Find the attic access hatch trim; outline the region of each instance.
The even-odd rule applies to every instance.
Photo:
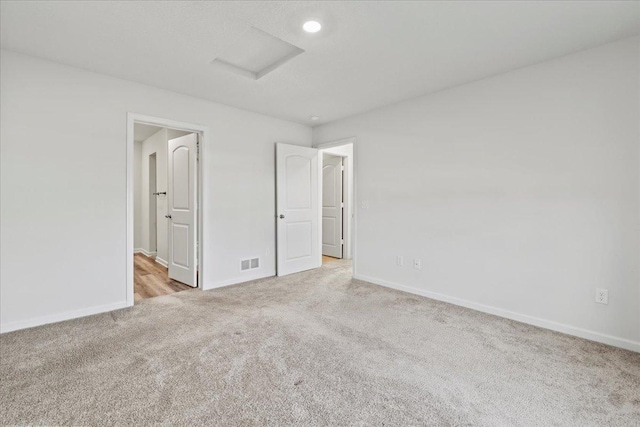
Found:
[[[305,51],[298,47],[264,31],[252,26],[236,43],[210,63],[220,68],[255,80],[259,79],[278,68],[287,62]],[[250,65],[253,60],[254,64]]]

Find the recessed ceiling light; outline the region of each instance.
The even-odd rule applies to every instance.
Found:
[[[319,120],[319,116],[312,116],[309,118],[313,121],[315,121]]]
[[[303,24],[303,29],[307,32],[311,33],[315,33],[321,30],[322,27],[320,23],[316,21],[308,21]]]

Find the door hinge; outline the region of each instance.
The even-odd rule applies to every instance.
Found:
[[[341,245],[344,245],[344,241],[345,240],[341,239]]]
[[[200,150],[200,141],[198,137],[196,144],[196,156],[197,160],[199,160]]]

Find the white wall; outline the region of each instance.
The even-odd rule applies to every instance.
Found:
[[[167,264],[168,254],[168,221],[164,216],[167,212],[167,199],[166,195],[162,195],[154,196],[156,201],[156,212],[150,212],[149,204],[147,198],[153,191],[149,186],[149,156],[155,154],[156,156],[156,192],[167,192],[167,143],[168,139],[167,129],[163,128],[156,133],[148,138],[143,142],[142,155],[143,160],[140,166],[142,171],[142,192],[144,200],[141,226],[143,238],[143,249],[153,255],[154,253],[165,266]],[[150,223],[156,221],[156,231],[155,240],[150,233]]]
[[[357,136],[357,272],[361,278],[640,351],[640,277],[639,98],[639,41],[636,37],[390,106],[314,128],[314,144]],[[594,303],[595,287],[609,288],[609,305]],[[397,254],[408,260],[403,268],[395,265]],[[414,257],[422,260],[422,270],[411,268]],[[362,210],[362,202],[368,202],[371,207]]]
[[[142,222],[142,182],[141,167],[140,167],[142,160],[142,142],[137,140],[134,144],[134,163],[136,166],[134,170],[134,249],[137,250],[142,249],[143,240],[142,239],[142,230],[141,226]]]
[[[124,306],[126,298],[126,115],[131,112],[205,125],[212,131],[203,168],[208,204],[203,206],[205,219],[203,247],[206,267],[205,286],[212,287],[275,274],[275,235],[274,142],[311,146],[311,131],[309,127],[102,75],[2,50],[0,75],[1,105],[1,219],[0,328],[5,331]],[[256,254],[262,255],[261,269],[245,274],[239,272],[239,258]]]

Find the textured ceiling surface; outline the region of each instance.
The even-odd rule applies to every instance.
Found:
[[[134,123],[134,141],[140,142],[145,140],[162,129],[162,127],[153,126],[139,123]]]
[[[302,123],[316,125],[389,104],[638,34],[640,30],[640,3],[633,1],[566,1],[354,2],[298,2],[112,1],[2,1],[1,6],[1,43],[3,48],[41,57],[74,66]],[[259,80],[252,80],[212,65],[212,61],[240,39],[253,26],[306,51]],[[310,35],[300,28],[307,19],[317,19],[324,25],[321,32]],[[308,120],[311,115],[321,116],[315,123]]]

